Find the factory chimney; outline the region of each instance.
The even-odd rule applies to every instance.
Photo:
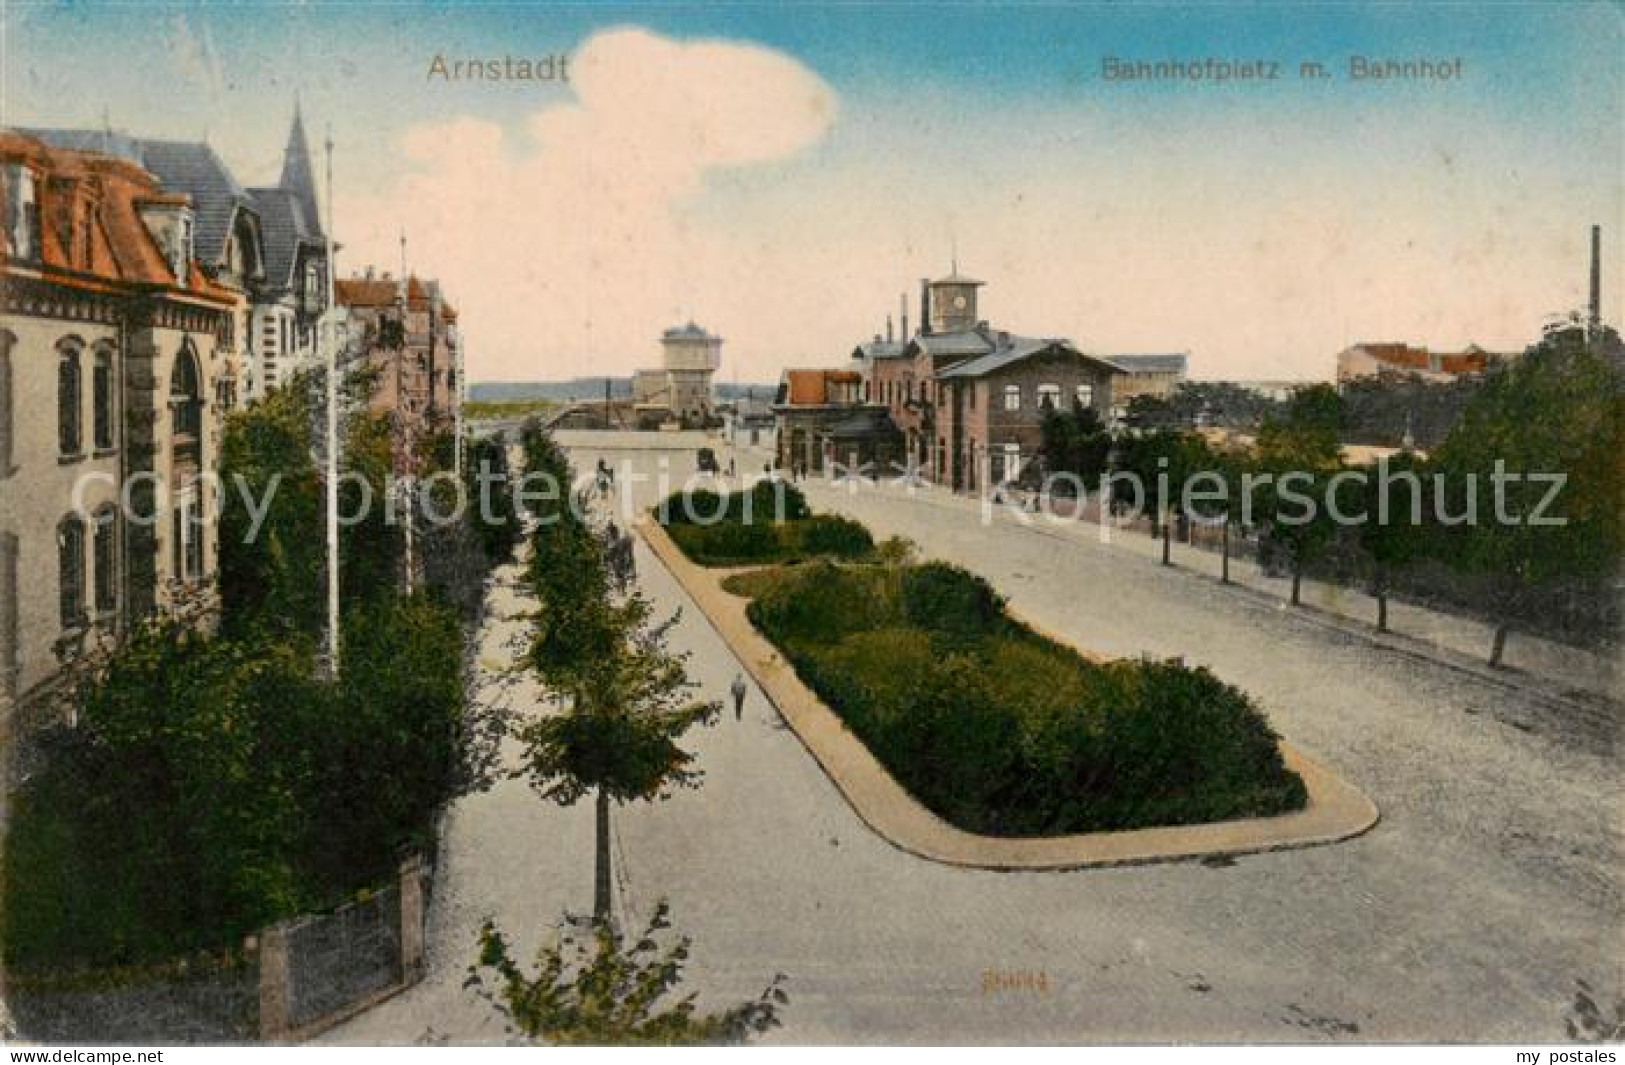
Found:
[[[894,338],[893,333],[893,322],[892,318],[888,313],[886,320],[886,330],[885,339],[888,344],[892,343]]]
[[[909,329],[908,308],[906,291],[900,295],[900,339],[903,344],[907,344],[910,337]]]
[[[929,280],[923,277],[921,281],[920,324],[919,331],[921,335],[929,335],[931,317]]]
[[[1591,229],[1591,248],[1588,331],[1594,334],[1600,329],[1601,321],[1600,237],[1600,225],[1593,225]]]

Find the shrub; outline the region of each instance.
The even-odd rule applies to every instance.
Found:
[[[993,631],[1002,618],[1003,601],[985,580],[960,568],[946,563],[935,561],[907,568],[903,573],[901,584],[901,608],[905,619],[913,625],[958,641],[974,640]]]
[[[1201,822],[1281,813],[1304,805],[1304,785],[1281,761],[1276,736],[1255,704],[1209,672],[1173,662],[1123,661],[1099,665],[1010,621],[986,581],[942,563],[902,568],[850,566],[820,560],[735,589],[756,595],[747,609],[751,622],[783,651],[806,683],[833,709],[907,790],[932,811],[967,830],[1014,837]]]
[[[753,622],[779,644],[832,643],[849,633],[882,627],[896,620],[895,602],[887,592],[881,574],[874,569],[839,566],[824,560],[799,566],[790,577],[749,605],[748,614]]]
[[[774,561],[783,554],[784,540],[776,527],[764,524],[721,523],[713,525],[697,525],[681,524],[668,527],[667,532],[682,551],[692,560],[703,565],[727,565]]]
[[[796,541],[801,552],[807,555],[822,555],[850,559],[860,558],[872,554],[875,544],[867,528],[860,523],[838,515],[823,514],[806,518],[795,524]]]
[[[673,493],[654,508],[655,519],[663,525],[697,524],[704,526],[719,524],[769,525],[803,520],[812,515],[802,491],[785,481],[761,480],[748,489],[736,490],[725,497],[708,488],[698,487]]]

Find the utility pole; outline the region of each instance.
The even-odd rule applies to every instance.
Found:
[[[335,267],[333,233],[333,142],[329,125],[325,142],[327,196],[325,238],[326,270],[326,294],[325,323],[318,336],[325,348],[326,432],[326,478],[327,618],[327,652],[330,678],[337,679],[340,671],[340,574],[338,508],[339,444],[338,423],[338,312],[335,300]]]

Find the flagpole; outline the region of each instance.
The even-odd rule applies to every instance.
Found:
[[[338,433],[338,375],[337,310],[335,303],[335,267],[333,233],[333,143],[329,124],[325,141],[327,194],[325,235],[326,271],[326,324],[319,334],[325,346],[326,405],[326,515],[327,593],[327,649],[330,676],[336,680],[340,671],[340,596],[338,502],[339,444]]]

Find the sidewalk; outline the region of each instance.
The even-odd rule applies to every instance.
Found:
[[[1492,627],[1475,619],[1445,613],[1390,598],[1388,633],[1375,630],[1376,600],[1357,589],[1305,578],[1300,589],[1301,611],[1316,620],[1389,649],[1420,656],[1541,698],[1582,701],[1591,712],[1617,710],[1621,695],[1618,663],[1602,655],[1514,631],[1507,642],[1503,668],[1488,667],[1487,656],[1493,634]],[[1027,513],[1012,505],[998,505],[931,485],[909,488],[883,482],[858,486],[812,476],[798,485],[826,506],[837,506],[840,497],[861,492],[910,499],[918,505],[959,512],[1062,540],[1100,545],[1160,561],[1162,542],[1138,531],[1053,515]],[[1291,578],[1267,576],[1253,560],[1231,557],[1230,582],[1239,594],[1262,595],[1285,606],[1290,596]],[[1171,552],[1172,568],[1216,580],[1221,576],[1222,560],[1218,553],[1174,541]]]

